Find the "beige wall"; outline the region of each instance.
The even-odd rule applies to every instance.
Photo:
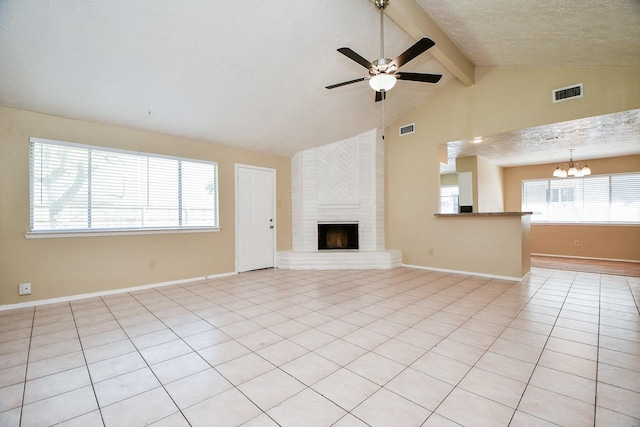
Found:
[[[453,173],[451,174],[445,174],[440,176],[440,185],[443,186],[453,186],[458,185],[458,177],[457,173]]]
[[[0,107],[0,305],[122,288],[235,272],[235,163],[275,168],[277,185],[276,193],[277,250],[291,249],[291,186],[290,159],[192,140],[57,117]],[[31,136],[79,143],[208,160],[219,162],[219,207],[221,232],[141,235],[131,236],[25,239],[25,233],[29,231],[29,140]],[[32,295],[18,297],[18,283],[32,282]],[[156,261],[156,269],[150,269],[150,260]]]
[[[616,260],[635,261],[640,262],[640,226],[621,226],[611,225],[607,226],[585,225],[532,225],[531,238],[532,253],[538,254]],[[579,247],[574,245],[575,240],[579,242]]]
[[[501,167],[480,156],[470,156],[456,159],[456,172],[471,172],[473,185],[473,212],[504,212],[503,195],[503,173]]]
[[[385,165],[386,193],[385,207],[387,248],[402,250],[404,263],[428,267],[470,271],[469,266],[477,256],[476,246],[471,244],[468,248],[460,244],[469,230],[459,230],[453,226],[444,233],[439,228],[442,223],[432,215],[438,211],[439,179],[438,146],[443,143],[580,118],[640,108],[640,67],[584,67],[550,68],[527,67],[507,68],[476,68],[476,84],[472,87],[466,87],[454,80],[449,82],[430,97],[429,101],[392,124],[387,129]],[[567,86],[574,83],[584,83],[584,98],[556,104],[551,103],[551,89]],[[397,129],[402,123],[416,123],[416,132],[399,139]],[[435,254],[456,252],[454,260],[441,258]],[[496,266],[494,274],[500,274],[507,266]],[[434,248],[434,255],[429,255],[428,248]]]
[[[478,181],[478,212],[504,212],[503,193],[503,168],[478,155],[477,157]]]
[[[232,272],[235,268],[234,164],[239,163],[274,168],[277,172],[277,250],[291,249],[290,159],[196,141],[105,125],[66,119],[0,107],[0,305]],[[385,219],[387,248],[403,250],[403,263],[473,272],[480,263],[476,245],[461,245],[474,232],[454,226],[442,228],[433,214],[438,211],[439,195],[438,146],[446,142],[640,107],[640,67],[562,68],[476,68],[476,85],[468,88],[454,80],[438,90],[428,102],[390,125],[385,146]],[[221,231],[217,233],[174,234],[44,239],[24,239],[29,227],[28,141],[31,136],[217,161],[219,165]],[[585,97],[558,104],[551,104],[551,89],[584,82]],[[396,128],[406,122],[416,123],[416,132],[398,140]],[[490,274],[508,274],[509,269],[500,261],[489,263]],[[32,282],[33,295],[18,297],[17,286],[23,282]],[[156,269],[148,268],[151,259],[156,261]],[[434,248],[434,255],[429,255],[427,248]]]
[[[433,267],[442,269],[499,276],[507,278],[522,278],[530,271],[529,253],[530,241],[529,233],[523,234],[523,230],[529,231],[529,216],[463,216],[447,217],[435,217],[434,239],[432,243],[435,247],[424,247],[424,251],[432,261]],[[406,260],[403,252],[403,264],[416,265]]]
[[[532,252],[538,254],[544,254],[593,258],[628,260],[640,261],[640,225],[627,226],[623,225],[597,225],[533,224],[531,238]],[[505,183],[504,188],[506,210],[520,210],[522,198],[522,181],[526,179],[550,178],[557,164],[553,164],[504,168]],[[594,175],[633,172],[640,172],[640,155],[598,159],[579,159],[586,160],[592,170]],[[574,241],[580,242],[575,246]]]

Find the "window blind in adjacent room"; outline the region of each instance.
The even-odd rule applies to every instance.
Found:
[[[600,175],[576,178],[568,178],[533,180],[524,180],[522,191],[522,211],[533,211],[532,222],[567,222],[590,223],[640,223],[640,173],[629,173],[627,174]]]

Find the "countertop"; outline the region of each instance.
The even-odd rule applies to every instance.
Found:
[[[532,212],[480,212],[476,213],[435,213],[434,216],[439,217],[472,217],[493,216],[519,216],[517,217],[534,214]]]

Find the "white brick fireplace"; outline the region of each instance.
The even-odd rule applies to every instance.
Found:
[[[325,269],[392,268],[401,265],[401,253],[397,250],[385,250],[384,227],[384,147],[379,129],[375,129],[355,137],[331,144],[297,153],[292,159],[292,201],[293,251],[278,252],[278,267],[288,269]],[[358,224],[359,234],[359,250],[318,250],[318,223]]]

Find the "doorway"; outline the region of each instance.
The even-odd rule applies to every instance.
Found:
[[[238,272],[242,272],[266,268],[273,268],[275,264],[275,235],[276,229],[275,206],[275,170],[245,165],[235,164],[236,180],[236,267]]]

